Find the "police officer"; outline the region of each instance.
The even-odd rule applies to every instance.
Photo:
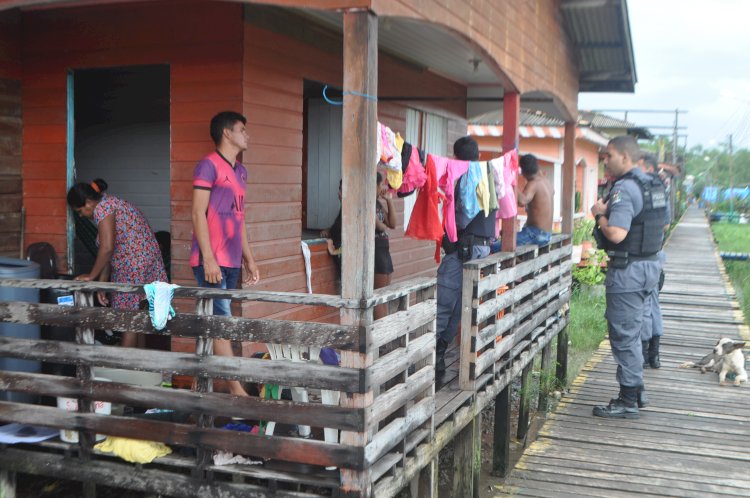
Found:
[[[650,367],[656,369],[660,368],[660,338],[663,334],[662,316],[659,301],[659,292],[662,287],[664,279],[663,269],[666,257],[665,252],[659,251],[660,274],[659,285],[649,294],[644,311],[644,320],[641,337],[644,362],[644,368]],[[652,177],[658,178],[664,183],[666,182],[659,176],[658,159],[652,154],[646,152],[638,163],[639,168],[645,173]],[[664,231],[668,230],[671,220],[670,206],[668,202],[665,210]],[[665,183],[668,198],[668,188]],[[644,400],[639,400],[642,404]]]
[[[619,136],[609,141],[605,159],[606,172],[615,179],[607,204],[600,198],[591,208],[610,260],[606,281],[606,316],[612,353],[617,364],[617,378],[620,388],[619,395],[607,405],[593,407],[594,416],[614,418],[639,418],[638,396],[644,391],[641,333],[646,299],[658,284],[660,269],[658,254],[662,246],[666,203],[665,191],[661,182],[643,173],[635,166],[641,155],[636,139],[629,136]]]
[[[443,375],[446,369],[444,356],[449,345],[455,338],[461,316],[463,269],[463,262],[473,259],[483,258],[489,255],[491,239],[495,236],[495,209],[486,216],[482,210],[471,220],[463,230],[458,230],[458,243],[451,243],[444,235],[442,244],[445,253],[437,272],[436,356],[436,375]],[[477,142],[468,135],[457,140],[454,144],[454,155],[456,159],[467,161],[479,161],[479,150]],[[457,212],[461,209],[458,195],[455,195]]]

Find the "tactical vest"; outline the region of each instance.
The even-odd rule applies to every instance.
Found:
[[[667,205],[666,190],[661,180],[655,175],[637,175],[632,170],[618,179],[615,183],[629,179],[634,180],[639,187],[643,197],[643,209],[633,218],[629,232],[623,241],[618,244],[606,240],[606,250],[620,252],[625,251],[631,257],[646,257],[654,255],[661,250],[664,236],[664,228]]]

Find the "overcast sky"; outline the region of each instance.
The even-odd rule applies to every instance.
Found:
[[[627,0],[638,82],[634,94],[582,93],[579,97],[579,109],[628,109],[687,110],[687,114],[680,114],[679,124],[689,127],[679,132],[687,135],[688,148],[698,144],[711,147],[727,141],[728,134],[734,134],[733,141],[736,148],[750,148],[750,0]],[[628,120],[640,126],[651,125],[673,125],[675,115],[671,114],[628,114]],[[672,133],[665,129],[652,129],[652,133]],[[610,112],[612,116],[623,117],[622,113]]]

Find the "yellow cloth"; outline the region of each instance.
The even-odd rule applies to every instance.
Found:
[[[386,173],[388,184],[392,190],[396,190],[400,188],[403,182],[403,174],[402,170],[387,169]]]
[[[399,153],[401,153],[404,145],[405,141],[401,136],[399,132],[396,132],[395,139],[395,141],[396,147]]]
[[[135,463],[150,463],[156,458],[168,455],[172,452],[171,448],[159,442],[154,442],[132,439],[110,436],[93,447],[96,449],[106,453],[112,453],[128,462]]]
[[[476,188],[477,201],[480,207],[484,212],[485,217],[489,216],[490,208],[490,195],[487,170],[483,162],[480,166],[481,174],[481,178]]]

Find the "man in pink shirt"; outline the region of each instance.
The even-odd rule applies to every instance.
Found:
[[[210,128],[211,137],[216,145],[216,150],[201,160],[196,166],[193,176],[193,196],[192,209],[193,235],[190,262],[199,286],[235,290],[244,267],[246,275],[243,283],[253,285],[259,281],[259,272],[249,246],[245,224],[245,196],[248,170],[236,160],[238,155],[248,148],[248,135],[246,129],[246,118],[239,113],[227,111],[218,114],[212,118]],[[231,299],[213,299],[213,315],[231,316]],[[214,340],[214,353],[223,356],[233,356],[230,340],[218,340]],[[229,389],[231,394],[248,396],[238,381],[228,381]]]

